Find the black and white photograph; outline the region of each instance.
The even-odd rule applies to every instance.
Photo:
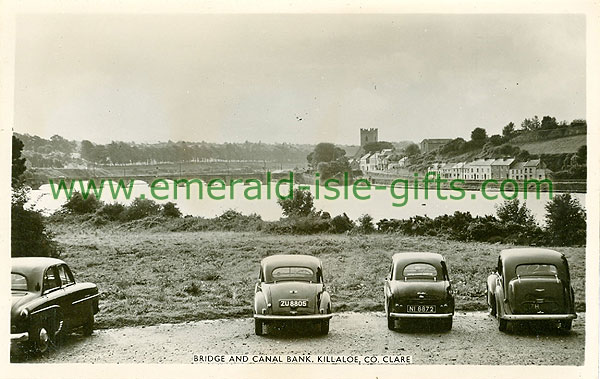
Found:
[[[333,3],[327,5],[213,3],[124,1],[105,4],[12,2],[2,5],[2,141],[7,160],[3,164],[6,216],[3,222],[4,266],[10,273],[11,300],[5,300],[5,360],[9,377],[30,377],[45,372],[62,377],[140,377],[201,375],[208,377],[393,377],[598,377],[598,110],[597,54],[599,6],[587,1],[531,7],[496,8],[461,2],[419,8],[414,4]]]

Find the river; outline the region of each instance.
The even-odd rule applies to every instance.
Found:
[[[321,186],[319,197],[314,203],[316,209],[329,212],[333,216],[344,213],[354,220],[364,214],[370,214],[376,221],[385,218],[406,218],[417,215],[433,217],[458,211],[467,211],[474,215],[482,215],[495,214],[495,207],[504,200],[498,192],[489,192],[489,195],[498,195],[498,199],[492,200],[485,199],[480,191],[465,191],[465,196],[459,200],[452,200],[449,195],[458,196],[457,192],[449,190],[441,190],[438,195],[435,189],[429,189],[426,200],[425,188],[417,189],[417,196],[412,188],[406,193],[400,188],[396,188],[396,196],[409,195],[406,199],[393,199],[390,187],[367,190],[363,189],[358,193],[362,197],[370,197],[362,201],[354,197],[350,187],[347,200],[343,196],[343,188],[339,186],[340,196],[337,200],[324,199],[324,195],[333,195],[332,191],[327,191]],[[265,220],[277,220],[282,216],[281,209],[276,201],[274,183],[271,186],[271,198],[267,199],[267,185],[253,186],[254,191],[241,184],[234,185],[232,190],[230,185],[212,194],[226,197],[222,200],[212,199],[208,196],[205,185],[200,199],[197,185],[193,185],[188,195],[186,187],[175,187],[171,181],[166,181],[169,189],[157,191],[157,195],[169,197],[164,200],[157,200],[158,203],[175,202],[184,215],[211,217],[218,215],[231,208],[245,214],[257,213]],[[31,191],[29,205],[48,214],[58,210],[67,199],[63,191],[55,200],[49,184],[44,184],[39,189]],[[543,223],[545,212],[545,205],[549,200],[549,192],[540,193],[538,200],[534,192],[519,192],[516,197],[525,202],[538,222]],[[128,200],[121,192],[114,201],[107,183],[104,187],[104,191],[101,199],[106,202],[119,202],[127,205],[136,197],[152,198],[149,186],[144,182],[136,181],[132,187],[132,193]],[[585,206],[585,194],[575,193],[571,194]],[[261,199],[248,200],[243,193],[253,196],[257,194],[260,186]],[[315,197],[317,189],[312,185],[307,187]],[[288,186],[282,186],[281,194],[286,194]],[[393,203],[400,204],[405,202],[404,206],[394,206]],[[176,189],[177,199],[173,198]]]

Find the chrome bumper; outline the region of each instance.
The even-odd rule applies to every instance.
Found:
[[[394,313],[392,312],[388,315],[392,318],[415,318],[420,319],[422,318],[439,319],[453,318],[453,313],[436,314],[432,313],[426,314],[428,313]]]
[[[272,315],[254,314],[254,318],[259,320],[268,321],[281,321],[304,320],[320,320],[331,319],[333,316],[333,314],[323,314],[301,315]]]
[[[577,314],[528,314],[508,315],[506,314],[500,317],[500,318],[504,320],[513,321],[535,321],[540,320],[538,321],[549,320],[572,320],[577,318]]]
[[[24,332],[22,333],[17,333],[11,334],[11,343],[18,342],[25,342],[29,340],[29,334],[28,332]]]

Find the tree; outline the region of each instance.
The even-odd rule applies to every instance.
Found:
[[[414,143],[412,143],[407,146],[407,148],[406,146],[403,152],[405,156],[410,157],[418,155],[421,153],[420,149],[418,145]]]
[[[87,140],[83,140],[81,143],[81,156],[82,158],[91,162],[95,162],[96,161],[95,152],[95,147],[91,141]]]
[[[310,191],[305,191],[298,189],[294,189],[293,194],[291,198],[278,198],[277,203],[281,206],[283,214],[288,217],[293,216],[307,216],[314,213],[314,202],[313,197]]]
[[[394,147],[392,143],[385,141],[377,141],[379,142],[374,142],[368,143],[364,145],[363,150],[367,153],[377,152],[386,149],[394,149]]]
[[[492,135],[489,139],[489,144],[490,142],[492,146],[498,146],[502,144],[503,142],[503,140],[501,136],[496,134],[497,135]]]
[[[521,124],[522,130],[531,131],[539,129],[541,126],[541,124],[537,115],[531,119],[525,118]]]
[[[587,145],[584,145],[580,146],[576,153],[576,163],[580,165],[586,165],[587,163]]]
[[[309,164],[313,167],[317,167],[319,163],[324,162],[329,162],[337,160],[337,159],[345,156],[346,152],[341,148],[337,147],[331,143],[319,143],[314,149],[307,157]]]
[[[509,122],[506,126],[505,125],[502,131],[502,135],[507,139],[511,138],[515,132],[515,126],[513,122]]]
[[[481,146],[484,144],[487,139],[487,134],[485,129],[478,127],[474,129],[473,129],[471,133],[471,141]]]
[[[23,142],[19,139],[13,135],[12,138],[12,161],[11,182],[13,189],[23,186],[21,180],[22,176],[26,170],[26,159],[21,157],[24,146]]]
[[[556,245],[563,246],[578,244],[583,245],[586,241],[586,212],[577,199],[572,197],[568,192],[557,196],[545,205],[546,213],[545,219],[546,223],[546,231],[552,243]]]
[[[52,233],[47,230],[41,213],[36,211],[24,208],[27,198],[27,193],[22,180],[22,176],[26,169],[25,160],[21,156],[24,145],[21,140],[14,136],[12,137],[12,175],[11,180],[12,188],[11,211],[11,257],[33,256],[56,257],[60,254],[58,245],[53,239]]]
[[[363,233],[371,233],[375,231],[375,228],[373,222],[373,217],[368,214],[365,214],[358,218],[359,230]]]
[[[558,128],[558,124],[555,117],[545,116],[542,118],[541,125],[541,129],[554,129]]]
[[[501,204],[496,207],[496,211],[498,219],[502,222],[505,223],[511,222],[523,226],[530,226],[535,223],[535,219],[531,211],[527,207],[525,203],[521,205],[519,199],[515,199],[511,200],[506,200]]]

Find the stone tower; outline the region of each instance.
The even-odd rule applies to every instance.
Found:
[[[360,146],[363,147],[367,144],[370,143],[374,142],[378,142],[378,128],[362,129],[361,127],[360,132]]]

